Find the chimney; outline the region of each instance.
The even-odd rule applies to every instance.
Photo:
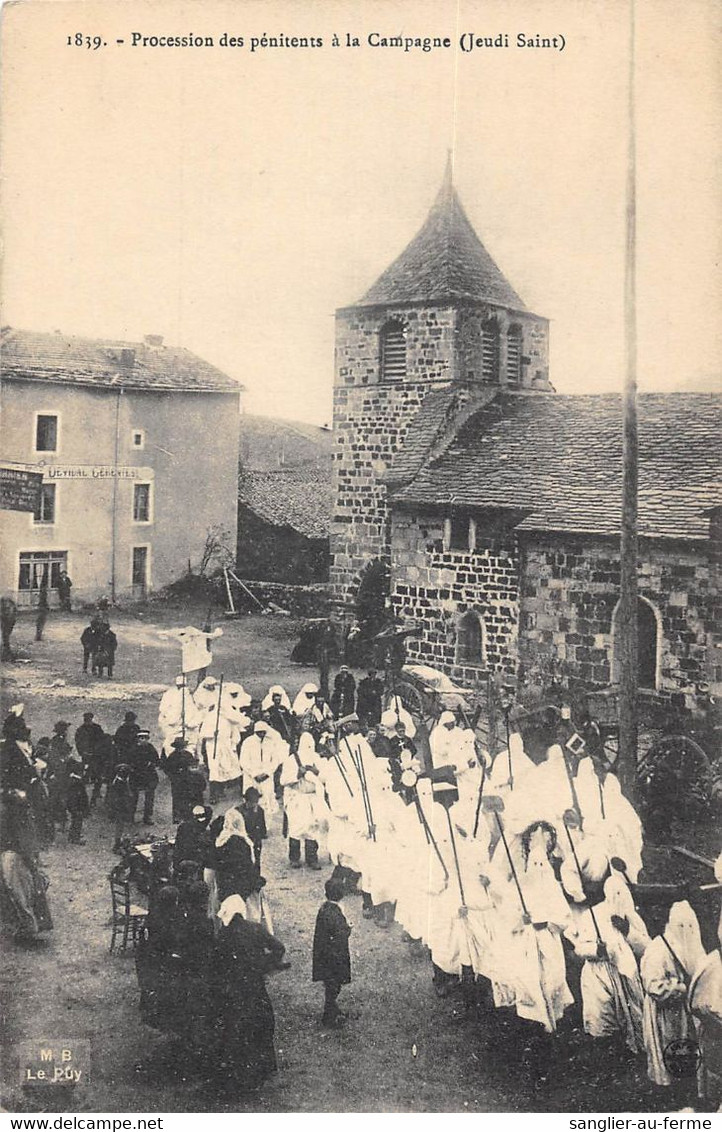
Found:
[[[134,365],[135,359],[135,349],[123,348],[120,354],[120,364],[131,369]]]
[[[147,346],[159,348],[163,346],[163,336],[161,335],[149,334],[145,336],[144,341]]]

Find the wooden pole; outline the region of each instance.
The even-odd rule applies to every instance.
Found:
[[[635,799],[638,735],[637,703],[638,667],[637,573],[638,542],[637,529],[638,467],[637,422],[637,337],[636,314],[636,134],[634,76],[635,64],[635,0],[630,0],[630,36],[628,92],[629,138],[627,177],[625,272],[625,341],[626,367],[623,397],[623,487],[620,556],[620,605],[617,613],[616,640],[619,651],[620,700],[619,705],[619,778],[623,792],[631,801]]]

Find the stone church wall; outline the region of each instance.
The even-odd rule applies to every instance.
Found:
[[[408,641],[408,660],[442,668],[459,681],[474,684],[490,670],[514,676],[521,668],[532,683],[546,683],[553,673],[592,686],[605,686],[617,679],[613,659],[613,614],[619,598],[619,553],[612,540],[526,533],[489,537],[478,520],[475,551],[444,549],[444,516],[414,515],[397,509],[392,520],[392,603],[397,617],[420,625],[419,636]],[[719,576],[708,546],[641,542],[639,594],[650,602],[657,620],[657,691],[664,699],[674,692],[691,694],[699,681],[722,681],[722,655],[714,643],[722,631]],[[456,647],[459,619],[472,610],[484,621],[484,663],[473,667],[458,662]]]
[[[377,556],[389,560],[389,522],[385,485],[378,480],[403,442],[407,429],[429,391],[451,380],[455,318],[453,308],[387,308],[379,309],[356,308],[338,313],[336,344],[336,381],[334,393],[334,451],[333,474],[335,506],[331,532],[331,584],[335,602],[345,605],[352,604],[361,571]],[[390,320],[402,321],[406,327],[407,375],[404,381],[380,382],[380,330]]]
[[[619,598],[620,571],[618,549],[612,541],[547,536],[544,541],[527,542],[523,557],[523,575],[520,611],[520,656],[530,675],[548,670],[553,657],[561,671],[588,684],[605,685],[616,681],[617,674],[613,659],[613,614]],[[722,678],[722,653],[713,645],[722,631],[719,579],[708,544],[697,548],[691,544],[641,541],[638,593],[652,605],[657,622],[657,691],[665,697],[674,692],[692,694],[697,683],[705,681],[718,683]]]
[[[408,641],[407,651],[409,660],[442,668],[459,680],[474,683],[486,670],[500,671],[513,676],[517,668],[517,630],[519,614],[519,552],[514,535],[487,537],[479,529],[474,552],[444,548],[444,520],[442,516],[414,516],[396,510],[392,523],[392,600],[394,611],[403,621],[414,621],[421,627],[419,636]],[[456,661],[457,624],[461,616],[469,611],[476,612],[483,621],[485,666],[473,667]]]

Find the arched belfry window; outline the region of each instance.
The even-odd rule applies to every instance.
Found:
[[[485,661],[485,629],[483,621],[479,614],[472,610],[467,612],[460,618],[457,626],[456,647],[456,663],[461,665],[482,666]]]
[[[380,376],[382,381],[395,381],[402,380],[406,377],[407,365],[406,330],[402,322],[392,321],[386,324],[381,331],[380,352]]]
[[[490,383],[497,383],[499,376],[499,328],[496,319],[491,319],[482,324],[481,340],[482,381]]]
[[[507,330],[507,351],[506,374],[508,386],[515,387],[520,386],[521,382],[522,338],[522,331],[519,325],[513,324]]]
[[[639,597],[637,601],[638,655],[638,666],[637,679],[639,688],[653,690],[657,688],[658,682],[661,636],[661,625],[657,610],[647,599]],[[620,643],[619,638],[620,616],[620,604],[618,603],[613,616],[614,641],[613,678],[616,683],[620,678]]]

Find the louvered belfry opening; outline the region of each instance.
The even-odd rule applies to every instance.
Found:
[[[506,373],[508,386],[517,387],[521,385],[522,334],[520,325],[511,325],[507,332],[507,356]]]
[[[381,333],[381,380],[396,381],[405,379],[407,369],[405,328],[402,323],[394,321],[386,324]]]
[[[499,372],[499,329],[496,320],[490,320],[482,326],[482,381],[490,383],[498,382]]]

